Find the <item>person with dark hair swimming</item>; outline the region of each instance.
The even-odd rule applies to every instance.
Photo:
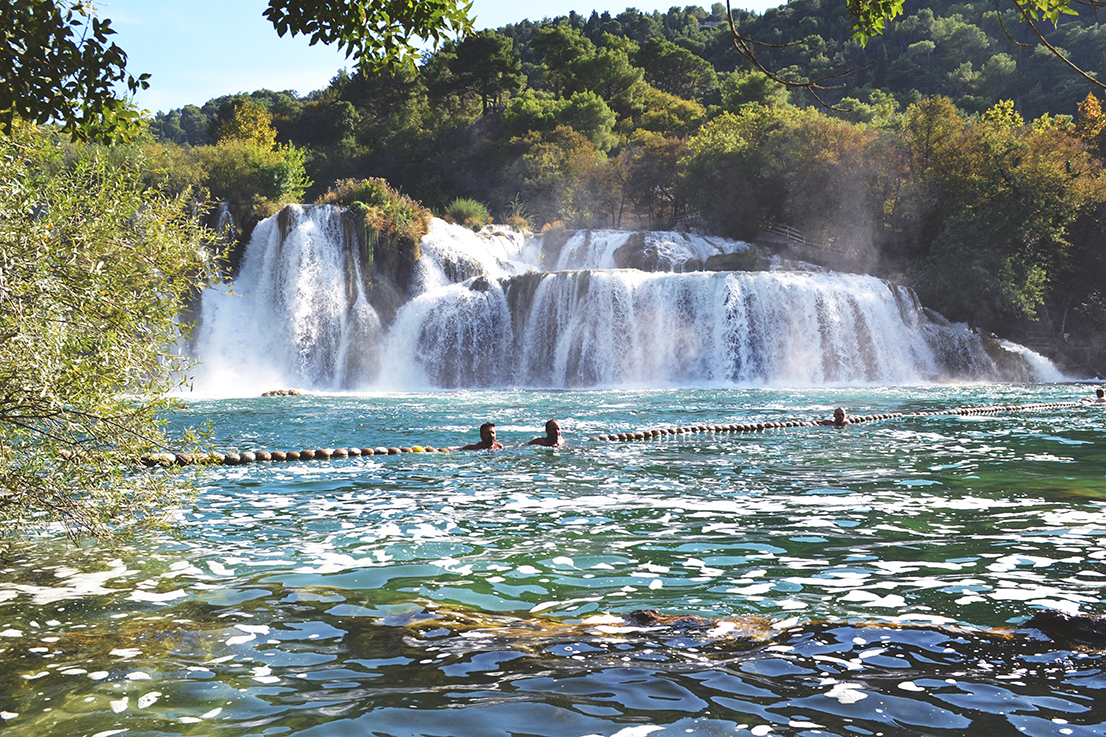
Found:
[[[839,407],[834,410],[834,414],[832,419],[822,420],[817,422],[818,425],[827,426],[842,427],[850,423],[846,416],[845,408]]]
[[[1102,388],[1097,388],[1095,391],[1097,397],[1093,400],[1086,398],[1081,399],[1080,402],[1084,404],[1101,404],[1106,403],[1106,391]]]
[[[495,424],[491,422],[486,422],[479,427],[480,438],[479,442],[459,447],[455,450],[466,450],[502,449],[504,446],[496,440],[496,435]]]
[[[566,441],[561,432],[559,422],[555,419],[551,419],[545,423],[546,436],[542,437],[537,437],[523,444],[526,445],[534,445],[550,447],[559,447],[565,445]]]

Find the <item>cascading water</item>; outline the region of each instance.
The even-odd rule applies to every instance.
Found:
[[[202,391],[220,394],[257,393],[259,387],[292,385],[328,389],[361,389],[374,374],[382,331],[378,315],[367,299],[365,278],[356,250],[343,233],[339,208],[322,206],[305,208],[290,206],[277,215],[258,225],[245,252],[240,273],[230,289],[209,290],[203,297],[200,327],[195,343],[195,353],[202,363],[195,378]]]
[[[403,386],[414,362],[424,385],[455,388],[507,386],[573,388],[624,386],[890,384],[914,383],[940,376],[981,379],[998,377],[997,368],[984,350],[978,334],[929,319],[910,291],[872,277],[842,274],[707,272],[681,274],[612,270],[534,274],[481,284],[478,290],[461,284],[423,294],[399,312],[385,349],[390,359],[381,378],[387,386]]]
[[[195,353],[203,363],[196,380],[199,392],[224,395],[290,386],[320,390],[525,387],[532,388],[648,387],[753,385],[902,384],[949,378],[964,380],[1054,380],[1061,377],[1048,362],[1018,346],[991,346],[1012,358],[999,366],[988,353],[980,335],[924,311],[911,291],[865,275],[796,272],[678,272],[688,263],[748,248],[746,244],[722,239],[651,233],[638,236],[641,245],[673,271],[651,273],[632,269],[610,269],[614,253],[628,244],[629,234],[599,231],[572,236],[555,256],[559,271],[541,272],[541,241],[504,230],[475,233],[434,220],[409,290],[412,295],[385,329],[368,300],[371,283],[341,225],[339,209],[330,207],[287,208],[283,229],[275,216],[257,227],[232,290],[207,293]]]
[[[640,239],[641,250],[648,252],[649,271],[686,271],[688,264],[705,261],[712,255],[728,254],[748,249],[747,243],[722,238],[675,232],[648,232],[600,231],[577,231],[560,250],[556,265],[556,270],[583,269],[613,269],[625,264],[620,264],[618,257],[620,250],[634,247],[633,241]]]

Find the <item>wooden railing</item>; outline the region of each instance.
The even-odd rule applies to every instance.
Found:
[[[778,223],[770,223],[762,227],[762,231],[782,239],[789,245],[804,249],[812,249],[825,252],[844,255],[853,255],[850,250],[834,244],[809,240],[802,231],[790,226]]]

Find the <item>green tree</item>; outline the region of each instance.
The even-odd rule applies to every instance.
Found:
[[[650,131],[688,136],[696,131],[706,116],[706,110],[699,103],[685,99],[648,87],[643,94],[643,111],[639,118],[639,128]]]
[[[721,76],[719,85],[722,97],[722,108],[734,113],[747,104],[770,105],[786,105],[788,100],[788,89],[783,85],[762,74],[751,71],[737,71]]]
[[[1070,245],[1069,230],[1083,212],[1098,208],[1106,197],[1106,184],[1100,162],[1090,155],[1074,128],[1045,120],[1026,125],[1008,100],[987,110],[974,125],[964,122],[956,134],[941,141],[939,151],[916,176],[924,186],[903,194],[935,203],[926,213],[932,241],[923,245],[927,255],[917,274],[919,290],[928,303],[952,317],[991,327],[1006,317],[1034,317],[1065,263]],[[929,104],[930,110],[939,110],[945,103]]]
[[[560,98],[564,93],[568,77],[571,75],[570,66],[578,60],[592,57],[595,53],[595,44],[574,29],[566,25],[558,25],[541,29],[530,43],[530,47],[544,66],[545,71],[543,77],[544,81],[552,90],[555,97]]]
[[[778,176],[771,146],[767,145],[776,131],[788,126],[798,113],[792,108],[754,106],[745,107],[737,113],[724,113],[704,126],[687,142],[691,152],[684,160],[682,187],[689,204],[700,212],[711,229],[720,234],[732,237],[750,239],[756,236],[762,226],[781,218],[786,200],[786,192],[783,181]]]
[[[258,217],[267,217],[285,204],[301,201],[311,182],[306,173],[306,159],[304,151],[292,145],[277,145],[276,140],[277,132],[272,126],[269,112],[250,99],[236,100],[229,116],[219,126],[216,132],[217,144],[192,148],[190,157],[203,173],[202,183],[216,200],[228,202],[237,213],[249,212]]]
[[[566,80],[565,93],[570,94],[577,92],[593,91],[609,104],[617,101],[623,103],[620,107],[625,107],[627,102],[632,104],[632,92],[642,90],[643,70],[632,64],[627,53],[623,49],[604,47],[591,56],[578,58],[569,65],[571,78]]]
[[[116,94],[115,86],[122,83],[131,94],[148,87],[148,75],[132,76],[125,72],[127,55],[109,39],[115,32],[109,20],[96,18],[91,2],[68,2],[64,0],[10,0],[0,5],[0,31],[3,41],[5,63],[0,66],[0,131],[10,135],[17,118],[34,123],[59,122],[63,131],[75,139],[120,140],[134,135],[139,130],[139,112]]]
[[[334,44],[357,62],[363,72],[384,67],[413,66],[421,54],[415,39],[430,41],[436,46],[452,35],[463,36],[472,30],[471,3],[460,0],[271,0],[263,15],[271,21],[280,36],[285,34],[310,36],[310,43]]]
[[[805,5],[802,11],[783,8],[780,14],[766,13],[768,29],[747,27],[731,15],[729,26],[733,49],[751,68],[788,87],[806,89],[824,106],[826,93],[839,87],[842,76],[867,66],[856,54],[842,54],[832,59],[819,53],[819,46],[845,46],[840,19],[848,17],[853,43],[863,48],[874,38],[891,32],[889,24],[903,13],[904,0],[845,0],[844,7],[825,5],[834,14],[828,25],[832,29],[827,40],[812,34],[802,24],[811,17],[805,14],[796,28],[788,28],[790,38],[781,37],[779,26],[784,17],[818,9],[818,4]],[[929,23],[925,23],[926,39],[895,39],[900,48],[909,44],[908,53],[887,67],[877,53],[876,76],[880,84],[888,80],[911,83],[925,95],[939,92],[938,84],[965,61],[978,68],[984,61],[990,41],[979,27],[964,21],[961,9],[971,12],[971,4],[956,7],[956,13],[935,21],[931,9],[925,8],[920,12],[929,14]],[[1002,16],[1000,34],[1022,47],[1034,46],[1032,67],[1048,71],[1051,77],[1059,69],[1081,79],[1080,86],[1087,83],[1106,89],[1094,70],[1101,62],[1101,51],[1084,55],[1081,64],[1059,39],[1065,34],[1059,24],[1061,16],[1077,16],[1082,9],[1089,16],[1103,7],[1101,0],[1009,0],[1009,4],[996,2],[994,16]],[[793,57],[800,46],[807,57],[798,69],[802,74],[793,74],[788,62],[779,63],[780,57]],[[937,74],[946,53],[933,53],[939,48],[958,59],[957,63]],[[991,83],[1000,85],[1007,64],[988,70],[995,75]],[[895,25],[906,27],[914,16]],[[957,86],[961,81],[955,77],[951,82]],[[1015,26],[1020,21],[1025,32]],[[1013,11],[1004,13],[1002,5]]]
[[[60,158],[54,144],[18,126],[0,143],[0,294],[0,362],[0,517],[40,525],[57,522],[82,533],[104,532],[117,525],[151,520],[179,501],[186,487],[179,479],[141,469],[138,459],[170,445],[162,420],[171,405],[165,392],[185,382],[185,363],[174,347],[184,326],[177,321],[183,303],[214,277],[215,261],[200,245],[211,236],[200,228],[183,203],[140,186],[141,172],[135,167],[112,168],[97,150],[82,150],[72,162]],[[179,438],[172,447],[182,451]]]
[[[588,137],[599,151],[608,152],[617,140],[612,131],[616,122],[616,115],[600,97],[592,92],[576,92],[568,99],[556,99],[528,90],[522,95],[512,100],[507,107],[504,114],[508,134],[513,137],[521,137],[532,131],[550,132],[558,126],[569,126]]]
[[[689,153],[686,142],[680,138],[647,131],[636,131],[618,155],[618,170],[621,175],[621,183],[625,196],[631,204],[639,222],[645,227],[670,226],[682,212],[679,184],[680,160]]]
[[[0,131],[10,132],[16,118],[36,123],[57,121],[70,137],[80,140],[117,141],[130,138],[140,131],[140,112],[116,91],[120,84],[131,94],[148,87],[148,75],[130,76],[125,71],[127,55],[109,39],[114,33],[109,20],[96,17],[92,2],[73,0],[11,0],[0,5],[0,29],[7,62],[0,68]],[[412,67],[420,54],[416,39],[439,43],[451,35],[463,35],[471,31],[470,3],[457,0],[272,0],[263,15],[272,22],[279,35],[309,35],[311,43],[334,43],[364,69]]]
[[[605,160],[585,136],[567,126],[559,126],[549,132],[533,132],[512,142],[513,148],[517,154],[504,177],[503,188],[517,196],[536,225],[563,220],[579,227],[591,227],[597,224],[597,203],[604,203],[602,171]]]
[[[537,92],[528,89],[510,101],[504,112],[504,116],[508,134],[513,137],[521,137],[532,131],[551,131],[557,124],[558,117],[565,106],[565,101],[553,98],[548,92]]]
[[[203,172],[203,184],[215,200],[228,202],[236,212],[250,213],[259,218],[267,217],[286,204],[300,202],[311,182],[306,173],[304,152],[292,145],[267,148],[254,140],[231,137],[213,145],[193,149],[192,156]]]
[[[616,115],[600,97],[592,92],[575,92],[565,103],[555,118],[559,124],[567,125],[586,136],[599,152],[607,153],[616,142],[616,138],[612,133],[616,120]]]
[[[272,119],[269,112],[248,98],[234,105],[233,112],[231,116],[220,124],[215,136],[217,142],[231,139],[235,139],[254,142],[262,149],[271,150],[275,147],[277,133],[272,124]]]
[[[644,69],[646,81],[662,91],[684,99],[700,101],[717,87],[717,75],[709,62],[692,52],[664,39],[652,39],[642,45],[636,57],[637,64]]]
[[[486,115],[490,101],[501,102],[503,94],[518,89],[522,83],[521,62],[514,52],[512,40],[489,29],[468,36],[456,45],[454,55],[446,62],[452,75],[447,85],[455,92],[465,90],[473,92],[481,99],[481,113]]]

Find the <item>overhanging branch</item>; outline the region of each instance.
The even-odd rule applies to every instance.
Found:
[[[805,89],[822,107],[839,112],[852,112],[852,110],[836,107],[825,102],[819,94],[824,91],[843,88],[844,84],[826,84],[871,66],[874,62],[813,80],[801,81],[789,80],[767,68],[760,60],[755,51],[755,47],[779,49],[805,45],[805,41],[782,44],[770,44],[747,37],[738,32],[730,4],[730,0],[726,0],[727,16],[734,48],[753,68],[775,82],[790,88]]]

